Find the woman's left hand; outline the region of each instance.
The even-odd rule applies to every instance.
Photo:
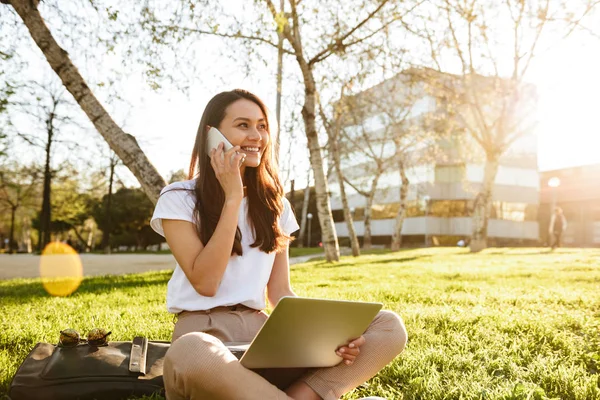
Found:
[[[345,346],[340,346],[336,351],[337,355],[343,358],[343,362],[347,365],[352,365],[356,358],[360,352],[360,348],[366,341],[363,335],[351,341]]]

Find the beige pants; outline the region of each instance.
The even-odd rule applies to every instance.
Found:
[[[285,377],[279,380],[269,371],[255,371],[247,369],[240,364],[237,359],[222,342],[250,342],[267,319],[267,315],[263,312],[238,306],[236,311],[224,306],[209,311],[187,312],[180,314],[173,335],[173,342],[165,357],[164,366],[164,381],[168,400],[226,399],[241,400],[291,399],[280,389]],[[390,362],[404,349],[407,339],[407,333],[401,318],[395,313],[388,311],[380,311],[363,335],[366,341],[354,363],[349,366],[343,363],[333,367],[301,370],[300,378],[325,400],[334,400],[371,378]]]

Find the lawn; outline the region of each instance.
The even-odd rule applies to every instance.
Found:
[[[295,257],[313,255],[320,255],[324,253],[324,252],[323,248],[319,247],[304,247],[306,248],[291,247],[289,252],[289,256],[291,257]]]
[[[317,254],[321,254],[324,252],[323,248],[317,247],[307,248],[303,248],[291,247],[290,250],[290,257],[304,256],[309,255]],[[151,251],[149,250],[140,250],[134,251],[113,252],[113,254],[172,254],[170,250]],[[97,250],[92,253],[97,254],[104,254],[104,252],[100,250]]]
[[[600,250],[562,249],[550,254],[546,249],[490,249],[474,256],[463,249],[445,249],[437,248],[373,254],[358,258],[344,257],[336,264],[314,261],[292,266],[292,282],[298,295],[310,297],[379,301],[403,317],[409,333],[409,341],[405,352],[377,376],[345,397],[351,400],[371,394],[396,399],[600,399]],[[144,335],[152,339],[169,340],[173,325],[172,318],[165,310],[164,299],[170,271],[85,279],[76,293],[64,299],[47,296],[38,280],[13,280],[0,282],[2,322],[0,332],[0,399],[6,392],[11,378],[19,364],[37,341],[57,342],[59,330],[70,327],[83,331],[96,327],[105,327],[113,331],[112,340],[128,340],[137,335]]]

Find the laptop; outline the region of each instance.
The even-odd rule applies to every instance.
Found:
[[[243,366],[250,369],[273,368],[297,368],[330,367],[338,364],[343,360],[334,352],[337,348],[362,335],[382,307],[381,303],[315,299],[296,297],[283,297],[279,302],[261,329],[250,344],[242,345],[231,343],[225,343],[233,354],[237,356]]]

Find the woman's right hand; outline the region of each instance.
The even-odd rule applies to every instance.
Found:
[[[241,200],[243,197],[243,184],[240,169],[241,162],[245,155],[239,153],[240,146],[236,146],[223,153],[224,144],[221,142],[216,149],[211,150],[211,165],[220,184],[224,191],[226,200]]]

